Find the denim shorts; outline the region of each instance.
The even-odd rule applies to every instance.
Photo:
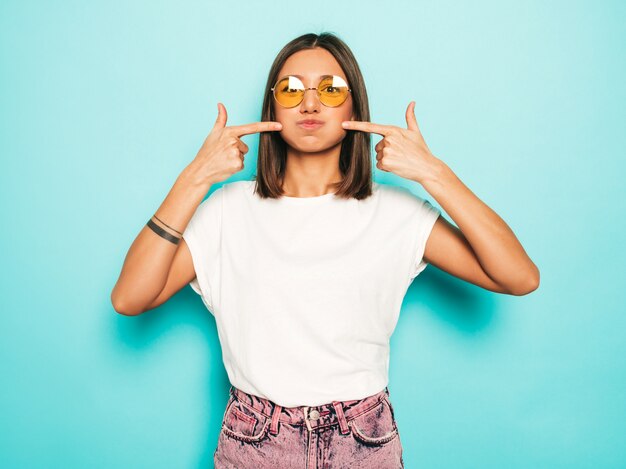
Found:
[[[284,407],[264,398],[246,393],[231,385],[229,398],[224,414],[217,447],[214,453],[215,469],[365,469],[393,469],[404,468],[400,438],[387,387],[374,395],[358,400],[338,401],[316,406]]]

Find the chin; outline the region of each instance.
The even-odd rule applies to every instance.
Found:
[[[284,139],[288,146],[297,151],[304,152],[319,152],[327,150],[341,143],[344,137],[342,136],[334,139],[324,138],[319,138],[315,136],[307,136],[303,137],[299,137],[294,139]]]

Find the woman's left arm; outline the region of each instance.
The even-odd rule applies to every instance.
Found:
[[[430,234],[425,247],[424,260],[451,274],[492,291],[516,295],[524,295],[537,289],[539,285],[539,270],[529,257],[513,232],[501,218],[466,186],[443,161],[434,156],[426,144],[419,129],[414,113],[415,102],[410,102],[406,112],[407,130],[394,126],[375,124],[368,122],[344,121],[343,128],[375,133],[385,136],[376,146],[377,168],[394,173],[421,184],[453,220],[459,228],[448,222],[440,215]]]
[[[456,224],[458,228],[439,217],[427,241],[424,256],[424,260],[454,275],[494,291],[516,295],[524,295],[537,289],[539,285],[539,270],[529,257],[511,229],[500,216],[482,201],[459,179],[447,165],[440,160],[432,160],[432,173],[426,178],[416,179],[439,204]],[[495,284],[489,286],[489,279]]]

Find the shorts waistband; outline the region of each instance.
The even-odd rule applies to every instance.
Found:
[[[271,419],[271,433],[275,433],[279,422],[291,425],[306,425],[309,430],[340,424],[341,432],[346,434],[349,430],[347,422],[370,410],[384,400],[389,401],[389,391],[387,387],[375,394],[361,399],[344,401],[333,401],[329,403],[315,406],[284,407],[265,398],[247,393],[231,385],[229,394],[243,405],[249,407]]]

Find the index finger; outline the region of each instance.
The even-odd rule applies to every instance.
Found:
[[[242,125],[228,127],[237,137],[241,136],[255,133],[271,131],[277,131],[282,129],[282,124],[279,122],[267,121],[258,122]]]
[[[370,122],[360,121],[345,121],[341,124],[344,129],[355,130],[363,131],[371,133],[375,133],[381,135],[386,136],[390,135],[395,126],[376,124]]]

